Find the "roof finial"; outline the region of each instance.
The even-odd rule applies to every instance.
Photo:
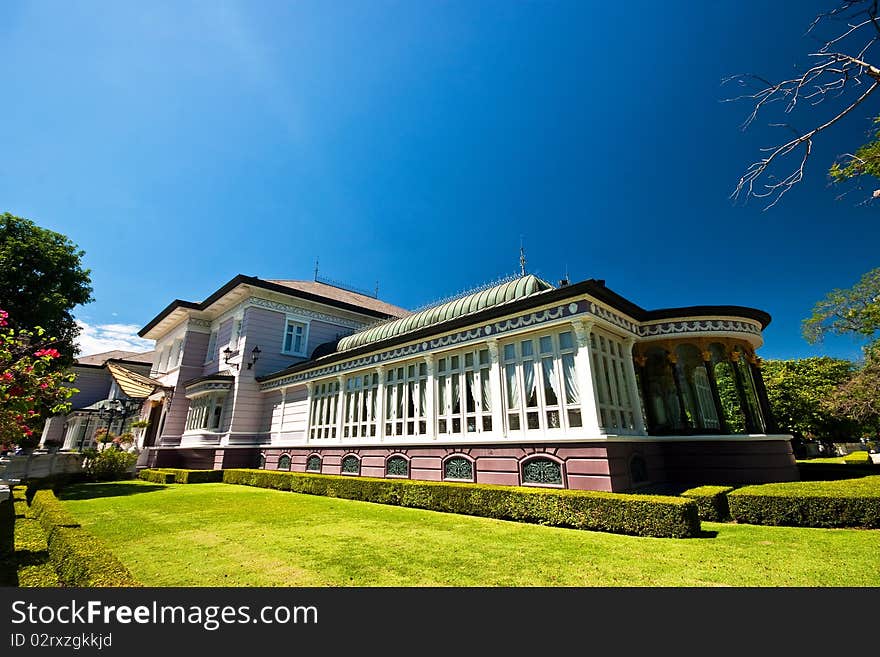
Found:
[[[319,264],[319,257],[316,257],[314,275],[314,279],[316,282],[318,278]]]
[[[523,244],[523,239],[521,234],[520,239],[520,256],[519,260],[520,262],[521,276],[525,276],[525,269],[526,261]]]
[[[378,300],[379,294],[379,282],[377,279],[375,286],[375,298],[377,298]]]

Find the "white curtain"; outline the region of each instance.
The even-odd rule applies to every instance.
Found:
[[[525,361],[523,364],[524,379],[525,387],[525,400],[527,408],[537,406],[537,397],[535,391],[535,380],[534,361]]]
[[[489,369],[482,369],[480,372],[482,395],[482,407],[483,412],[491,412],[491,393]]]
[[[545,382],[545,388],[548,382],[556,399],[555,403],[551,403],[552,400],[548,399],[545,401],[549,405],[555,405],[559,403],[560,396],[559,383],[555,375],[555,368],[553,358],[543,358],[542,360],[543,374]]]
[[[571,354],[566,354],[562,356],[562,363],[566,392],[566,402],[569,404],[576,404],[580,402],[580,398],[574,356]]]
[[[508,409],[516,409],[520,407],[520,402],[519,391],[516,374],[516,365],[512,364],[506,366],[507,393]]]

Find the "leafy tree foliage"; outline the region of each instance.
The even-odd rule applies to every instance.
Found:
[[[874,336],[880,328],[880,268],[867,272],[853,288],[833,290],[814,306],[812,316],[803,321],[803,333],[808,342],[813,343],[819,341],[827,334],[853,334],[869,337]]]
[[[861,431],[858,423],[851,418],[842,416],[828,403],[837,393],[839,387],[849,382],[857,366],[850,361],[828,357],[814,357],[794,360],[764,360],[761,368],[768,396],[774,416],[781,429],[798,437],[814,436],[820,439],[841,441],[860,436]]]
[[[880,428],[880,346],[876,344],[866,349],[866,357],[864,366],[833,392],[827,405],[830,410],[842,417],[858,423],[875,436]]]
[[[82,266],[83,252],[64,235],[38,226],[31,221],[4,212],[0,217],[0,299],[10,315],[10,324],[17,329],[39,327],[59,341],[57,348],[61,355],[59,364],[70,365],[75,353],[75,339],[79,332],[71,312],[74,307],[92,301],[90,271]]]

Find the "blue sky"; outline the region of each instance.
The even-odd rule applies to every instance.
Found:
[[[736,91],[720,86],[722,77],[742,71],[786,78],[813,47],[803,33],[817,11],[836,3],[486,2],[22,2],[0,3],[0,208],[66,234],[85,250],[97,301],[75,312],[86,327],[87,347],[119,346],[174,298],[201,300],[237,273],[273,278],[310,278],[318,255],[322,274],[370,289],[378,280],[382,299],[411,308],[516,270],[521,235],[531,271],[555,282],[567,268],[572,279],[603,278],[611,288],[647,308],[714,303],[756,306],[774,315],[761,354],[766,358],[821,354],[857,357],[858,342],[837,338],[815,348],[800,338],[800,321],[830,288],[850,286],[877,265],[878,209],[828,188],[826,172],[834,157],[863,143],[880,96],[818,140],[804,181],[769,212],[758,202],[734,205],[728,197],[741,173],[773,139],[767,129],[738,130],[750,106],[719,102]]]

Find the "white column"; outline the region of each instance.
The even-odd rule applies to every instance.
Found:
[[[345,418],[345,402],[344,377],[341,375],[337,375],[337,380],[339,388],[337,400],[337,406],[336,410],[337,414],[336,421],[336,434],[337,440],[342,440]]]
[[[283,433],[284,429],[284,423],[286,404],[287,388],[281,388],[281,400],[280,415],[278,429],[279,434]],[[311,405],[310,401],[311,391],[311,384],[307,383],[307,398],[306,433],[307,436],[310,428],[310,415],[311,411],[310,409]]]
[[[575,361],[582,406],[584,431],[590,436],[594,435],[598,436],[604,433],[600,426],[595,381],[590,343],[590,332],[594,322],[590,320],[579,320],[572,322],[578,346]]]
[[[376,406],[376,415],[377,429],[376,438],[380,441],[384,440],[385,426],[384,415],[385,417],[385,383],[386,376],[384,366],[379,365],[374,369],[378,374],[378,386],[375,392],[378,396]]]
[[[625,354],[625,361],[627,384],[633,412],[635,429],[640,435],[647,435],[637,382],[633,359],[632,350],[635,343],[635,339],[631,337],[624,340]]]
[[[311,441],[312,408],[313,405],[312,400],[314,389],[314,383],[310,381],[306,383],[307,396],[306,403],[306,421],[305,442],[308,443]],[[286,415],[286,406],[287,388],[282,388],[282,402],[280,428],[279,433],[283,433],[284,429],[284,419]]]
[[[425,415],[427,426],[427,435],[434,440],[437,436],[436,428],[437,424],[437,419],[435,415],[435,364],[433,354],[428,354],[424,356],[426,364],[427,374],[425,396]]]
[[[493,429],[492,434],[499,436],[505,436],[504,429],[503,396],[501,379],[502,375],[501,371],[499,353],[499,348],[497,339],[491,338],[487,343],[489,354],[490,366],[489,373],[490,381],[491,409],[492,425]]]

